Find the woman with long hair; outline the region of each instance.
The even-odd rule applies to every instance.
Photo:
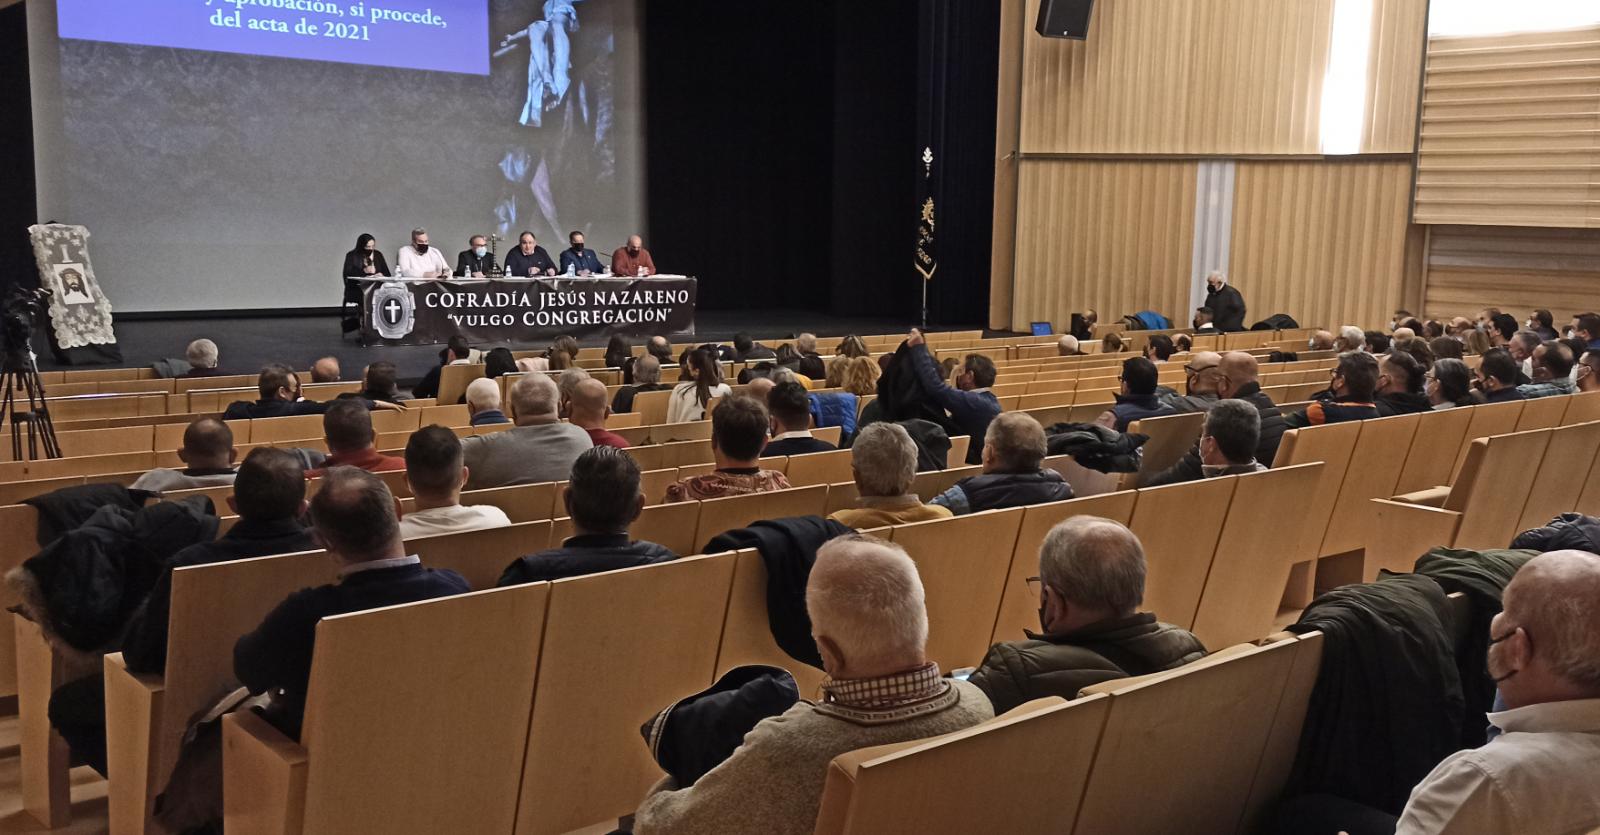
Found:
[[[721,367],[715,356],[703,348],[697,348],[688,352],[683,367],[688,379],[676,385],[669,400],[666,422],[673,423],[697,421],[705,418],[707,406],[712,398],[731,396],[731,388],[723,381]]]
[[[360,306],[363,300],[361,283],[354,279],[365,276],[389,276],[390,272],[383,254],[378,248],[374,236],[367,232],[358,236],[355,248],[346,254],[341,275],[343,283],[343,304]],[[359,328],[359,314],[351,315],[347,313],[342,322],[343,331],[347,333]]]
[[[607,368],[618,368],[622,371],[624,384],[633,384],[632,368],[634,358],[632,354],[632,349],[625,337],[620,334],[614,334],[609,339],[605,353],[605,363]]]
[[[876,394],[876,384],[881,372],[878,364],[869,357],[852,357],[840,362],[841,368],[839,385],[843,390],[859,397]]]
[[[853,334],[843,337],[836,349],[836,354],[841,356],[852,357],[868,356],[870,352],[861,337]]]
[[[1464,343],[1468,353],[1481,355],[1492,349],[1493,345],[1488,333],[1475,327],[1464,332]]]
[[[1441,410],[1474,404],[1471,386],[1472,374],[1462,360],[1447,358],[1436,360],[1425,376],[1425,391],[1434,410]]]

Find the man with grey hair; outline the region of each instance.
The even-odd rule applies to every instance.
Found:
[[[1537,334],[1529,330],[1520,330],[1513,333],[1512,337],[1507,341],[1505,346],[1512,357],[1519,365],[1519,372],[1525,379],[1519,379],[1519,385],[1525,385],[1532,382],[1534,369],[1533,364],[1533,354],[1542,342]]]
[[[1539,555],[1523,565],[1503,591],[1503,610],[1491,620],[1487,667],[1506,709],[1488,714],[1488,720],[1501,733],[1481,748],[1461,751],[1446,758],[1414,789],[1397,825],[1398,835],[1485,833],[1590,833],[1600,826],[1600,617],[1600,555],[1568,549]]]
[[[502,411],[502,400],[499,386],[496,380],[485,378],[477,378],[467,385],[464,397],[469,413],[471,426],[507,424],[512,422]]]
[[[560,372],[557,385],[559,393],[559,415],[563,418],[568,418],[570,414],[572,397],[578,385],[582,382],[591,378],[590,374],[584,369],[576,367],[565,368]]]
[[[1219,400],[1208,412],[1199,446],[1203,476],[1207,478],[1264,471],[1266,467],[1257,462],[1255,456],[1260,434],[1260,414],[1252,404],[1240,399]]]
[[[428,232],[419,226],[411,231],[411,245],[403,248],[397,254],[395,274],[396,278],[450,278],[451,269],[442,251],[431,247]]]
[[[1214,327],[1221,332],[1241,331],[1246,329],[1244,322],[1247,311],[1245,303],[1239,290],[1230,284],[1226,275],[1222,272],[1213,270],[1207,275],[1207,294],[1203,305],[1212,311]]]
[[[655,354],[648,353],[635,359],[633,367],[634,384],[620,387],[613,398],[611,408],[614,413],[632,412],[635,394],[642,392],[670,390],[672,386],[660,383],[660,374],[661,362]]]
[[[797,372],[813,380],[823,380],[826,376],[826,364],[817,352],[816,347],[816,335],[805,331],[797,336],[794,343],[796,351],[801,357]]]
[[[486,435],[478,435],[463,440],[463,459],[470,475],[465,489],[472,490],[503,486],[568,480],[573,461],[593,444],[586,430],[559,419],[559,394],[556,384],[544,373],[529,373],[515,379],[509,397],[515,428]]]
[[[1057,343],[1058,356],[1081,356],[1080,342],[1077,337],[1068,334],[1060,337]]]
[[[1047,442],[1042,428],[1033,416],[1020,412],[1001,413],[988,426],[981,455],[983,474],[963,478],[945,492],[933,498],[932,504],[948,508],[956,515],[995,509],[1058,501],[1073,498],[1072,488],[1056,470],[1040,468],[1047,453]]]
[[[190,378],[215,376],[221,373],[218,369],[219,353],[217,345],[210,339],[201,338],[192,341],[186,348],[185,356],[190,367],[184,376]]]
[[[948,507],[924,504],[911,489],[916,473],[918,450],[906,429],[897,423],[877,422],[862,428],[851,448],[851,467],[858,494],[857,507],[837,510],[829,518],[852,528],[863,529],[950,517],[952,513]]]
[[[1029,587],[1037,592],[1042,633],[1026,632],[1027,640],[995,644],[969,681],[987,693],[997,715],[1033,699],[1051,696],[1073,699],[1082,688],[1107,680],[1174,669],[1203,657],[1207,650],[1189,631],[1158,621],[1153,613],[1141,613],[1147,565],[1141,543],[1131,531],[1117,521],[1091,516],[1074,516],[1056,525],[1046,537],[1039,551],[1039,576],[1028,578]]]
[[[1365,346],[1365,332],[1359,327],[1348,325],[1340,328],[1338,337],[1334,341],[1333,350],[1343,353],[1354,351],[1363,351]]]
[[[746,734],[742,745],[691,787],[678,790],[670,777],[658,783],[636,812],[634,832],[644,835],[660,833],[759,832],[780,835],[809,835],[814,829],[829,764],[835,756],[861,748],[927,738],[971,727],[995,715],[981,692],[966,682],[943,677],[925,652],[928,628],[925,595],[915,564],[901,547],[874,537],[855,534],[836,538],[819,549],[807,581],[806,601],[812,632],[829,676],[821,703],[801,701],[782,714],[762,721]]]

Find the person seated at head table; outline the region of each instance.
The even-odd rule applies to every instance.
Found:
[[[574,231],[569,234],[569,248],[561,252],[561,272],[582,276],[598,275],[606,272],[594,250],[585,248],[585,235],[580,231]]]
[[[486,237],[482,235],[473,235],[469,240],[469,249],[459,252],[455,274],[467,277],[484,278],[496,272],[496,264],[493,256],[489,251]]]
[[[643,277],[657,274],[657,270],[649,251],[642,246],[642,238],[636,234],[630,236],[625,245],[614,251],[611,261],[611,273],[618,276],[636,276]]]
[[[411,234],[411,245],[400,250],[397,256],[396,276],[406,278],[449,278],[451,274],[450,268],[442,251],[432,247],[426,230],[418,226]]]
[[[544,248],[538,244],[535,235],[525,230],[519,236],[519,244],[504,258],[506,276],[523,277],[551,276],[556,274],[556,265]]]

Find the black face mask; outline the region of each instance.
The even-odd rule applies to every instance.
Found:
[[[571,246],[572,251],[577,252],[581,252],[584,248],[583,243],[579,242],[577,243],[573,243]]]
[[[419,254],[426,254],[429,249],[429,244],[414,244],[414,247]]]

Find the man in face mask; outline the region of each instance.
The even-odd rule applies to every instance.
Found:
[[[483,278],[496,272],[494,256],[490,254],[485,236],[475,235],[469,239],[469,249],[459,253],[455,275]]]
[[[570,248],[561,252],[561,272],[584,276],[598,274],[604,272],[604,268],[593,250],[585,248],[585,235],[579,231],[574,231],[569,234]]]
[[[443,253],[431,247],[427,231],[421,227],[411,230],[411,245],[401,249],[397,256],[396,276],[411,278],[448,278],[452,273]]]
[[[628,238],[626,246],[619,248],[613,253],[611,265],[612,273],[619,276],[637,276],[642,277],[656,274],[657,271],[650,254],[642,245],[642,238],[636,234]]]
[[[1461,751],[1445,759],[1414,789],[1399,822],[1397,833],[1534,832],[1589,832],[1600,826],[1600,617],[1600,556],[1582,551],[1557,551],[1536,556],[1522,567],[1503,591],[1503,611],[1492,619],[1486,672],[1496,682],[1505,709],[1488,714],[1488,720],[1502,732],[1481,748]]]

